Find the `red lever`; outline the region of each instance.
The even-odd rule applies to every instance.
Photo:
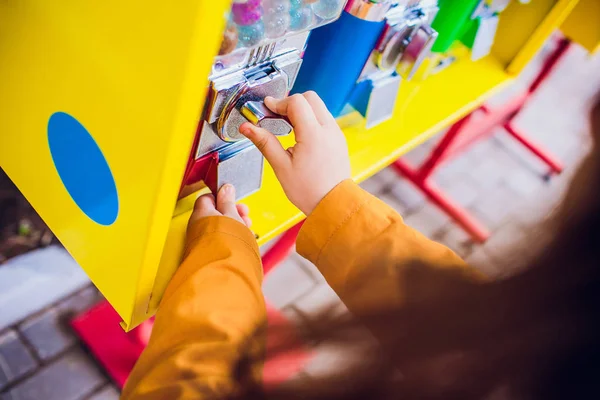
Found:
[[[203,181],[214,194],[217,190],[217,168],[219,160],[219,156],[218,152],[214,152],[197,159],[191,160],[186,171],[186,174],[182,183],[181,192],[185,186],[191,185],[200,181]]]

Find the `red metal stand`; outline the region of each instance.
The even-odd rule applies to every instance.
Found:
[[[493,133],[495,127],[501,126],[513,137],[528,149],[543,162],[550,167],[550,174],[560,174],[563,169],[562,163],[539,145],[528,138],[513,126],[513,121],[533,94],[554,69],[569,49],[570,41],[563,38],[558,43],[552,54],[546,59],[540,72],[526,91],[494,110],[485,105],[454,124],[442,138],[424,162],[416,168],[401,159],[394,162],[392,166],[395,171],[410,181],[418,188],[436,205],[445,212],[477,242],[485,242],[489,236],[488,230],[462,207],[455,203],[437,186],[430,179],[433,172],[445,162],[464,151],[477,141],[489,136]]]
[[[102,302],[86,312],[78,316],[71,321],[71,326],[82,341],[105,369],[108,374],[118,386],[122,388],[133,367],[149,340],[153,324],[153,319],[148,320],[126,334],[120,326],[121,319],[108,302]],[[300,371],[311,357],[311,353],[298,337],[293,338],[300,344],[295,350],[283,353],[270,354],[270,349],[274,349],[281,341],[278,335],[290,334],[294,331],[289,322],[281,313],[267,304],[267,359],[263,371],[263,384],[268,387],[285,381]],[[302,226],[302,222],[289,229],[282,235],[263,257],[264,274],[266,275],[292,251],[299,231]]]
[[[295,245],[298,234],[304,222],[304,220],[286,231],[266,253],[262,257],[264,275],[266,276],[271,270],[282,262],[292,251]]]

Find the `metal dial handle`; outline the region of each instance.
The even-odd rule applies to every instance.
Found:
[[[291,133],[292,129],[292,126],[287,118],[281,115],[274,113],[266,107],[262,101],[247,101],[241,108],[241,114],[251,123],[265,129],[278,136],[282,136]]]

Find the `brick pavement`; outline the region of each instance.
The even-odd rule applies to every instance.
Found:
[[[564,160],[568,168],[563,175],[546,183],[542,178],[547,169],[500,130],[494,137],[476,145],[467,153],[441,168],[435,175],[435,181],[458,202],[469,209],[491,229],[493,236],[484,246],[476,244],[407,182],[397,177],[393,171],[386,169],[363,183],[363,187],[395,208],[409,224],[453,249],[466,260],[492,276],[501,276],[513,272],[506,266],[508,249],[520,242],[534,226],[548,217],[560,199],[576,166],[589,147],[589,140],[585,133],[587,107],[590,99],[600,87],[600,56],[590,59],[581,49],[575,48],[569,55],[517,121],[517,125]],[[69,317],[96,302],[100,297],[93,287],[81,288],[82,280],[71,281],[70,294],[58,291],[52,293],[46,305],[34,297],[28,304],[32,316],[12,312],[0,329],[0,400],[17,399],[80,399],[109,400],[118,398],[118,392],[79,344],[66,323]],[[337,305],[336,312],[344,313],[344,308],[314,266],[294,253],[265,280],[264,291],[267,299],[282,310],[285,315],[299,322],[309,322],[320,309]],[[326,343],[319,343],[316,348],[318,356],[301,376],[307,378],[334,370],[349,361]],[[410,162],[418,162],[434,143],[434,139],[405,156]],[[520,87],[534,73],[539,64],[537,59],[524,73]],[[11,301],[1,293],[0,304],[8,305]],[[17,271],[11,275],[21,279],[25,273]],[[49,284],[55,281],[47,280],[37,284]],[[14,289],[11,295],[20,296]]]

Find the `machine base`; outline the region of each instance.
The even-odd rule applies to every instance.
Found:
[[[123,387],[130,373],[139,357],[146,346],[152,329],[153,320],[147,321],[127,334],[120,326],[121,319],[108,302],[102,302],[86,312],[78,316],[71,321],[71,325],[80,339],[87,347],[119,388]],[[269,351],[282,341],[276,336],[276,332],[283,332],[287,333],[295,331],[289,327],[291,323],[277,310],[267,305],[268,327],[278,326],[276,331],[268,328],[267,333],[267,361],[264,366],[263,373],[263,383],[266,388],[278,385],[294,377],[310,359],[312,354],[304,344],[300,344],[296,349],[273,356],[269,356]]]

